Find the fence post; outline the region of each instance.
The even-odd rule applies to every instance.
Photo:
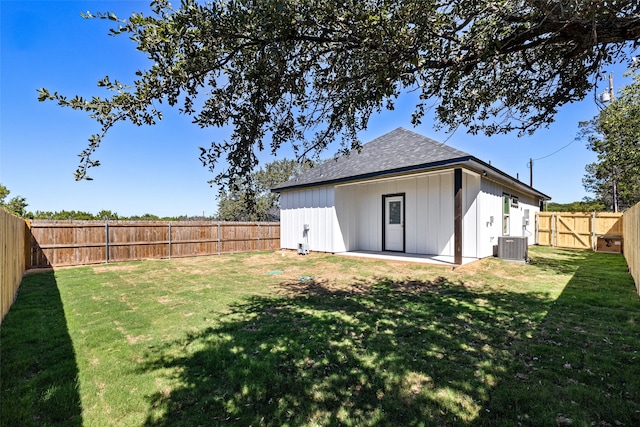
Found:
[[[551,220],[551,247],[555,247],[555,225],[556,227],[555,220],[555,213],[552,213]]]
[[[168,227],[168,259],[171,259],[171,242],[172,226],[171,222],[169,222]]]
[[[258,221],[257,225],[258,233],[257,237],[258,243],[257,245],[258,249],[258,253],[261,249],[260,240],[260,224]]]
[[[25,232],[24,241],[25,249],[24,247],[25,266],[25,270],[30,269],[32,265],[31,254],[31,220],[27,219],[25,221]]]
[[[596,232],[596,214],[595,210],[592,214],[591,223],[591,251],[595,251],[597,245]]]
[[[218,238],[218,255],[222,254],[221,253],[221,227],[220,222],[219,220],[217,224]]]
[[[109,264],[109,232],[108,217],[105,221],[105,263]]]

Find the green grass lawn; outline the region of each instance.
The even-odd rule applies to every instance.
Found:
[[[16,302],[1,326],[1,424],[8,426],[84,425],[89,426],[331,425],[536,426],[640,426],[640,301],[622,255],[532,247],[530,265],[488,259],[454,270],[442,267],[363,260],[320,254],[304,256],[280,252],[137,262],[71,268],[25,276]]]

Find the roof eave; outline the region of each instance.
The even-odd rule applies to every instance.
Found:
[[[465,166],[486,177],[491,177],[505,184],[512,186],[521,191],[528,193],[533,194],[542,200],[551,200],[551,197],[507,174],[487,163],[473,156],[464,156],[461,157],[389,170],[370,173],[334,179],[317,181],[308,183],[297,184],[280,187],[276,187],[270,190],[274,193],[323,186],[343,184],[347,183],[370,180],[378,178],[384,178],[402,175],[410,173],[416,173],[448,168],[456,165]]]
[[[475,157],[471,156],[470,163],[475,163],[476,167],[472,169],[486,177],[491,177],[498,181],[516,188],[522,191],[533,194],[543,200],[551,200],[551,197],[537,190],[533,187],[513,177],[485,162]]]
[[[316,181],[312,182],[272,188],[270,192],[279,192],[306,188],[331,185],[335,185],[353,182],[389,177],[406,174],[439,169],[458,163],[462,163],[472,158],[472,156],[461,157],[423,164],[421,164],[381,171],[333,179]]]

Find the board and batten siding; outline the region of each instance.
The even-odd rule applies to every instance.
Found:
[[[405,198],[405,253],[454,256],[454,173],[452,169],[408,176],[281,192],[281,247],[288,249],[297,249],[299,243],[305,242],[304,225],[309,224],[308,241],[310,250],[335,253],[349,251],[382,251],[383,239],[383,195],[403,194]],[[519,207],[511,209],[510,236],[528,236],[530,244],[534,244],[535,214],[539,209],[539,201],[535,198],[516,191],[494,181],[484,178],[477,173],[463,169],[463,224],[462,257],[481,258],[493,255],[493,249],[502,233],[502,199],[504,193],[519,197]],[[529,225],[523,225],[525,210],[529,210]]]
[[[478,238],[479,243],[478,250],[478,258],[493,256],[493,246],[498,244],[498,237],[503,235],[502,229],[503,211],[503,195],[507,194],[518,197],[518,208],[511,208],[509,236],[527,237],[530,245],[535,244],[535,215],[539,210],[539,201],[535,198],[516,191],[492,180],[482,179],[480,192],[477,197],[478,209],[478,225],[479,229]],[[529,212],[529,225],[524,225],[525,211]]]
[[[383,237],[383,195],[403,194],[405,198],[405,251],[409,253],[453,255],[453,212],[454,208],[453,187],[453,171],[427,174],[392,179],[337,185],[335,194],[337,225],[343,237],[341,243],[345,251],[363,250],[368,251],[382,251]],[[335,247],[343,249],[340,244]]]
[[[308,242],[310,250],[322,252],[336,252],[333,246],[335,218],[334,187],[328,186],[302,190],[282,192],[280,197],[281,211],[281,247],[285,249],[297,249],[299,244]],[[306,237],[304,233],[305,223],[310,226]]]
[[[477,258],[481,247],[481,225],[479,221],[480,208],[478,198],[481,187],[481,178],[479,174],[463,170],[463,181],[462,186],[463,194],[462,201],[463,205],[462,248],[462,257]]]
[[[383,239],[382,200],[383,195],[405,194],[405,249],[406,253],[454,256],[454,176],[452,171],[446,171],[390,180],[340,186],[336,190],[336,201],[344,201],[344,205],[338,202],[337,215],[340,228],[347,231],[345,241],[346,250],[360,250],[381,251]],[[478,244],[477,205],[476,197],[480,190],[480,176],[464,170],[463,177],[463,257],[476,257]]]

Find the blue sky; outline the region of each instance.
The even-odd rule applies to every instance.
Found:
[[[164,120],[154,127],[138,127],[122,122],[108,134],[96,156],[103,165],[90,171],[94,181],[75,181],[73,175],[78,163],[77,155],[86,147],[88,136],[99,131],[99,127],[83,113],[37,101],[37,89],[41,87],[70,96],[106,96],[96,86],[97,80],[106,76],[128,83],[134,80],[136,70],[148,68],[148,60],[126,36],[108,37],[109,21],[81,19],[80,12],[113,12],[124,19],[134,12],[149,11],[149,1],[62,1],[0,0],[0,182],[11,190],[11,196],[25,196],[31,211],[81,210],[94,213],[106,209],[128,216],[149,213],[164,216],[215,214],[217,189],[206,182],[214,177],[198,160],[198,146],[208,146],[211,140],[223,138],[230,133],[229,129],[200,129],[190,123],[190,119],[168,108],[164,110]],[[582,186],[585,165],[596,160],[583,141],[574,141],[578,132],[578,122],[592,118],[598,112],[593,98],[563,107],[550,127],[539,130],[532,136],[518,138],[516,134],[496,137],[474,136],[458,131],[452,135],[435,131],[430,120],[415,128],[409,123],[413,104],[409,98],[400,98],[394,111],[382,113],[372,119],[368,129],[359,136],[365,142],[399,127],[405,127],[469,153],[528,183],[529,177],[528,160],[547,156],[571,142],[568,147],[549,157],[534,162],[534,187],[561,203],[581,200],[586,194]],[[631,81],[622,77],[625,65],[604,69],[614,72],[616,88]],[[279,152],[279,158],[291,157],[291,150]],[[274,159],[265,152],[260,158],[264,163]],[[325,156],[330,157],[335,150],[330,149]]]

